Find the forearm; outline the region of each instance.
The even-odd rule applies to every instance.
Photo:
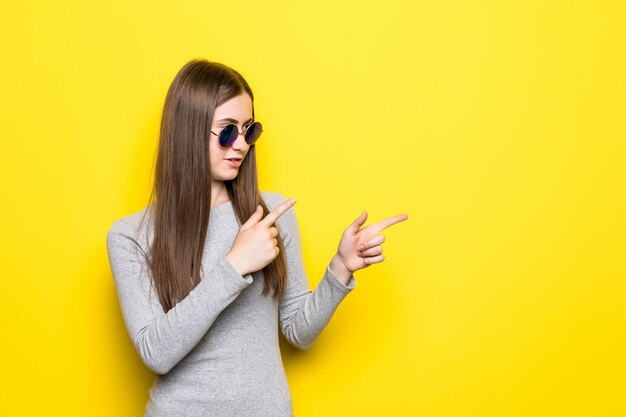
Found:
[[[300,287],[291,289],[291,296],[283,299],[280,305],[280,315],[283,334],[291,344],[301,349],[307,349],[319,335],[328,323],[340,303],[355,286],[354,278],[349,280],[348,285],[344,285],[334,274],[329,265],[326,270],[322,279],[312,293],[306,285],[291,283]]]

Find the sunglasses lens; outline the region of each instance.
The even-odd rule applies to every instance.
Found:
[[[253,122],[248,128],[246,134],[246,142],[250,145],[252,145],[259,137],[262,131],[262,126],[260,122]]]
[[[219,136],[220,145],[223,147],[228,147],[232,145],[236,139],[238,134],[237,126],[233,124],[230,124],[223,128]]]

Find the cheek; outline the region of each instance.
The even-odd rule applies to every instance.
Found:
[[[215,155],[215,151],[213,149],[209,149],[208,156],[208,162],[210,167],[213,168],[215,164],[216,159]]]
[[[209,155],[209,157],[210,163],[212,167],[216,167],[222,160],[223,159],[219,154],[218,156],[215,152]]]
[[[224,158],[224,151],[215,143],[210,143],[209,146],[209,158],[212,163],[220,160]]]

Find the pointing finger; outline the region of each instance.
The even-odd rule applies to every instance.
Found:
[[[258,223],[262,223],[267,227],[269,227],[283,214],[295,204],[296,200],[295,198],[291,198],[278,206],[271,211],[269,213],[266,217]]]
[[[404,214],[400,214],[392,217],[387,218],[381,221],[370,226],[374,232],[375,233],[388,227],[396,223],[407,220],[408,219],[408,215]]]

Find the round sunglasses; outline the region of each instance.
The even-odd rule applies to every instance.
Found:
[[[218,136],[220,148],[229,149],[238,137],[240,133],[236,124],[231,123],[226,126],[220,131],[219,135],[210,130],[210,132]],[[246,142],[250,145],[254,144],[262,133],[262,124],[255,121],[241,132],[245,137]]]

